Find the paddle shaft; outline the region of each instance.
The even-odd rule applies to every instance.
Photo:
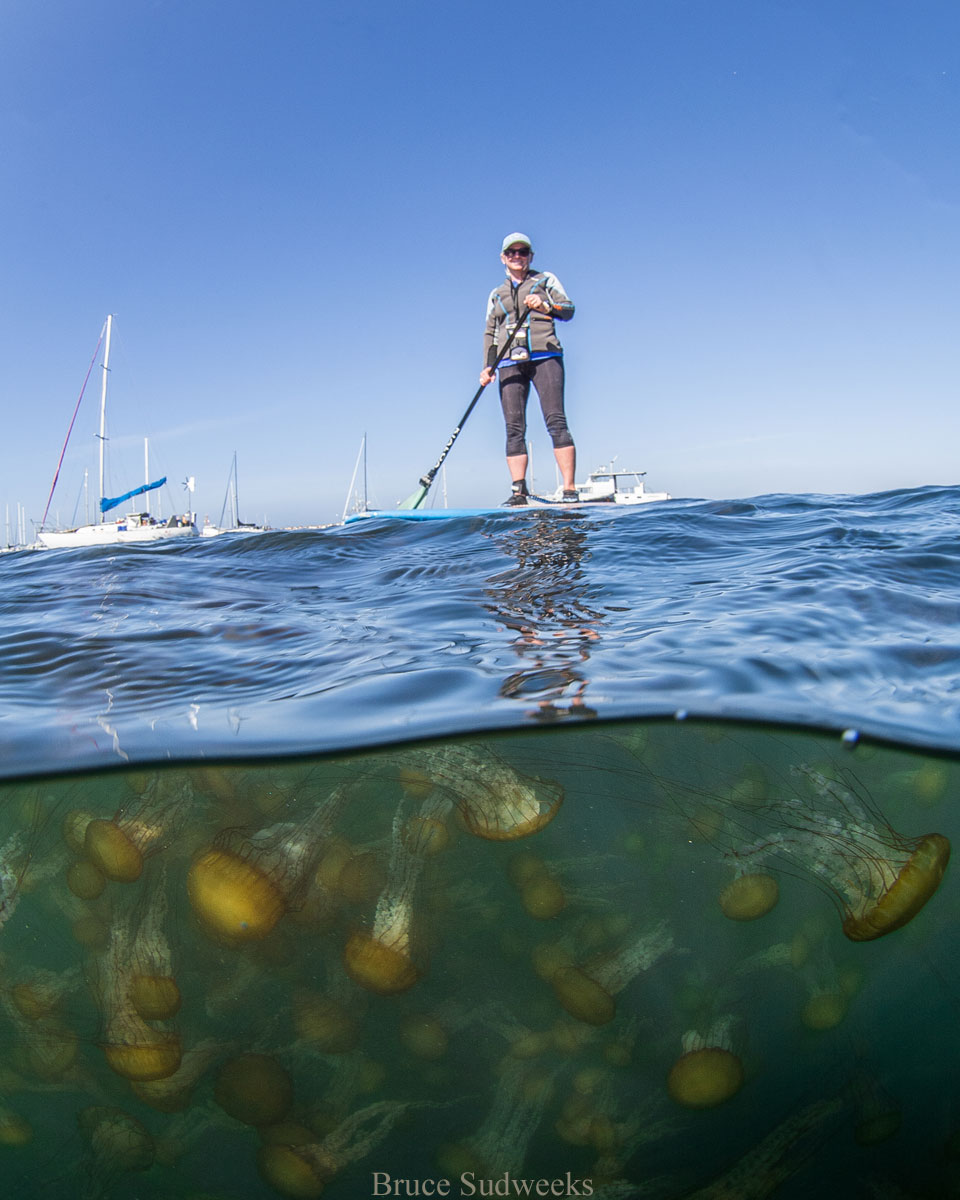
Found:
[[[436,463],[419,481],[422,487],[429,489],[436,475],[484,391],[487,385],[481,385],[478,389],[442,451]],[[495,370],[500,363],[507,354],[521,329],[528,321],[532,310],[528,310],[527,314],[517,323],[512,331],[508,336],[491,369]]]

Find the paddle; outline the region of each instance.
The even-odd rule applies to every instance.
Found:
[[[421,486],[397,506],[402,510],[419,508],[425,499],[436,475],[485,389],[486,385],[481,385],[478,389],[458,424],[453,431],[434,466],[419,480]],[[528,321],[532,310],[528,310],[524,318],[518,323],[510,334],[492,366],[494,370],[507,354],[520,330]]]

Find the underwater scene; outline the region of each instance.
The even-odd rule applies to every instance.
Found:
[[[175,761],[6,780],[0,786],[0,1169],[5,1195],[66,1197],[575,1196],[737,1200],[770,1196],[941,1197],[960,1195],[960,1103],[954,1078],[960,996],[959,895],[949,867],[959,767],[955,757],[828,730],[691,719],[594,721],[415,741],[353,752],[244,761]]]

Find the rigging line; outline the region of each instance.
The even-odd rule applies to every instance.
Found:
[[[40,526],[40,529],[44,528],[52,499],[57,483],[67,447],[80,407],[90,374],[93,368],[103,340],[105,325],[101,330],[100,336],[84,379],[83,383],[61,452]]]

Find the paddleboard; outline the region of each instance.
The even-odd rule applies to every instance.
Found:
[[[585,510],[606,511],[623,510],[637,506],[618,505],[608,501],[581,501],[574,503],[566,503],[530,496],[528,504],[521,506],[504,505],[473,508],[432,508],[381,510],[368,510],[349,514],[345,519],[344,524],[373,519],[424,520],[452,519],[468,517],[485,517],[493,515],[521,515],[532,512],[541,512],[545,510],[581,512]]]

